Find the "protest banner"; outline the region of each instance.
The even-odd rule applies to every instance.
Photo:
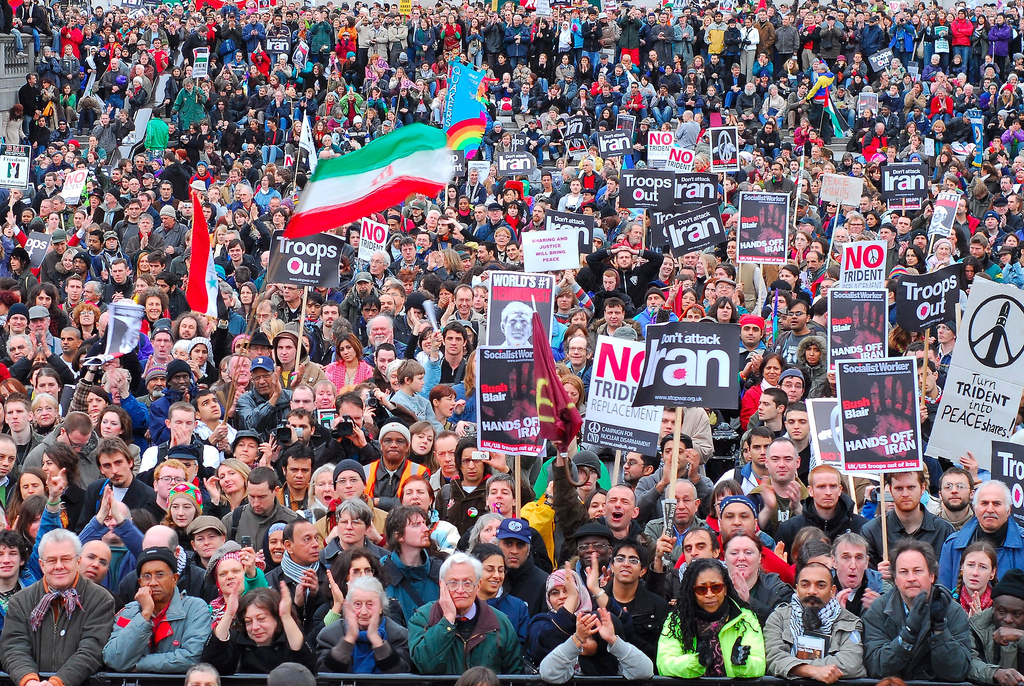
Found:
[[[1011,497],[1010,501],[1011,515],[1018,525],[1024,525],[1024,446],[1004,441],[993,441],[991,449],[992,457],[991,479],[1004,483],[1010,490]],[[969,499],[969,494],[963,496]]]
[[[928,168],[926,163],[887,163],[882,165],[882,183],[881,194],[883,199],[892,207],[896,204],[902,206],[911,201],[922,201],[928,197]]]
[[[961,196],[959,193],[939,193],[936,200],[928,230],[929,244],[936,239],[950,237]]]
[[[495,160],[497,167],[497,175],[500,177],[508,177],[522,175],[530,175],[536,168],[536,158],[531,154],[524,152],[507,152],[495,154]]]
[[[658,406],[633,406],[633,400],[640,381],[645,349],[643,341],[631,341],[602,335],[597,338],[587,409],[584,437],[585,442],[619,450],[638,452],[647,455],[658,454],[662,409]]]
[[[621,188],[619,196],[619,206],[624,208],[639,209],[650,209],[654,208],[667,209],[674,204],[675,178],[675,173],[667,170],[641,169],[625,170],[620,173]]]
[[[917,471],[922,469],[916,357],[899,357],[873,360],[839,360],[836,367],[837,389],[842,415],[840,423],[844,471],[886,472]]]
[[[191,75],[195,80],[208,78],[210,55],[210,49],[207,47],[193,49],[194,58]]]
[[[267,283],[281,283],[304,287],[337,288],[340,284],[339,265],[345,241],[343,237],[328,233],[317,233],[299,239],[285,238],[282,231],[276,231],[272,237],[271,250],[268,265]]]
[[[620,130],[602,132],[598,134],[597,142],[600,155],[604,158],[611,157],[628,155],[633,152],[633,145],[631,136],[628,132]]]
[[[505,348],[524,347],[532,346],[533,327],[532,317],[535,307],[547,331],[551,331],[551,323],[553,316],[553,293],[555,282],[553,275],[494,271],[485,283],[488,288],[488,306],[487,345]]]
[[[994,440],[1009,440],[1016,422],[1017,412],[1024,387],[1021,383],[1024,375],[1024,294],[1020,290],[980,279],[974,279],[961,321],[939,408],[934,420],[928,448],[928,455],[947,458],[956,463],[968,450],[976,455],[980,469],[990,469],[990,453],[979,448]]]
[[[838,359],[877,359],[885,356],[888,336],[888,292],[884,288],[872,289],[858,287],[850,290],[833,287],[828,291],[828,325],[827,358],[831,367]]]
[[[902,329],[909,332],[924,332],[929,328],[955,319],[955,308],[964,285],[964,272],[962,264],[956,263],[930,273],[922,275],[906,274],[900,277],[895,298],[897,322]]]
[[[360,238],[357,258],[363,262],[369,262],[374,252],[385,251],[389,231],[387,225],[366,218],[362,218],[360,225]]]
[[[587,117],[576,115],[568,118],[566,126],[565,136],[569,137],[576,136],[582,136],[586,137],[589,129]]]
[[[663,227],[663,231],[666,236],[673,255],[679,257],[691,252],[701,250],[726,242],[728,238],[718,205],[712,204],[675,214]]]
[[[734,126],[709,129],[711,145],[710,149],[711,155],[710,172],[735,172],[739,171],[738,145],[739,141],[738,129]]]
[[[69,204],[76,205],[80,202],[82,192],[88,179],[89,171],[87,168],[81,168],[70,171],[65,177],[63,186],[61,190],[61,197]]]
[[[669,151],[669,155],[664,168],[683,173],[692,173],[695,154],[693,150],[680,147],[674,145]]]
[[[479,409],[477,433],[478,449],[485,451],[491,450],[520,455],[537,455],[541,450],[545,442],[539,437],[540,427],[536,404],[536,387],[534,373],[534,357],[532,347],[498,348],[483,346],[478,350],[476,403]]]
[[[870,111],[873,115],[878,113],[878,94],[875,93],[859,92],[856,108],[856,117],[863,117],[866,112]]]
[[[663,168],[669,156],[669,150],[675,143],[675,134],[671,131],[660,131],[650,130],[648,134],[647,154],[648,164],[654,168]]]
[[[143,320],[145,316],[145,308],[127,297],[119,300],[110,302],[107,307],[108,321],[106,343],[103,353],[90,357],[83,361],[84,364],[95,365],[103,364],[121,356],[134,351],[138,348]]]
[[[575,213],[546,210],[545,215],[545,228],[546,232],[561,231],[573,232],[577,237],[579,255],[591,254],[593,250],[593,234],[595,227],[595,216]]]
[[[524,233],[522,237],[523,259],[526,272],[542,272],[567,269],[580,269],[580,254],[578,250],[577,234],[570,232],[530,231]]]
[[[568,156],[575,159],[583,157],[587,154],[588,146],[588,140],[584,135],[566,137],[565,143]]]
[[[466,154],[464,150],[453,150],[448,152],[451,159],[454,175],[459,178],[465,178],[467,173],[466,158]]]
[[[992,480],[1004,482],[1010,490],[1010,513],[1018,524],[1024,525],[1024,445],[1000,440],[992,440]]]
[[[857,241],[845,243],[842,250],[840,279],[837,286],[843,287],[884,288],[886,279],[887,247],[885,241]]]
[[[686,205],[701,206],[717,203],[718,193],[718,186],[717,175],[706,173],[675,173],[674,201],[676,205]]]
[[[29,187],[30,169],[30,163],[29,146],[8,144],[0,144],[0,187],[7,188],[25,188]]]
[[[817,456],[817,461],[812,463],[812,468],[820,464],[826,464],[839,469],[843,468],[842,455],[838,441],[839,405],[838,398],[818,398],[805,401],[808,411],[809,432],[812,446],[812,456]]]
[[[786,260],[786,252],[790,207],[790,196],[786,193],[763,193],[741,192],[739,203],[739,217],[737,235],[737,263],[747,262],[759,264],[784,264]]]
[[[826,173],[821,176],[821,188],[819,194],[819,199],[827,201],[834,201],[844,206],[859,207],[860,200],[863,193],[864,182],[862,178]]]
[[[874,53],[868,56],[869,63],[873,72],[882,72],[889,68],[894,57],[893,49],[889,48],[885,48]]]
[[[637,120],[637,115],[621,113],[616,116],[616,130],[623,131],[627,133],[630,137],[631,142],[635,142],[636,138]]]
[[[737,409],[739,404],[738,361],[735,352],[740,344],[739,325],[690,322],[675,322],[662,324],[652,324],[647,327],[644,367],[639,388],[633,400],[634,407],[645,405],[676,407],[696,406],[723,409]]]
[[[29,233],[24,246],[25,250],[29,253],[31,270],[39,269],[50,247],[52,235],[41,232],[34,231]]]

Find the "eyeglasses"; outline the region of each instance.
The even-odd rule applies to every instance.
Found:
[[[714,595],[719,595],[725,591],[725,583],[713,583],[709,584],[698,585],[693,587],[694,593],[698,596],[706,596],[709,592]]]
[[[172,574],[165,572],[158,572],[156,573],[145,573],[140,575],[139,579],[143,582],[148,582],[155,579],[159,582],[163,581]]]
[[[610,549],[610,545],[606,543],[590,543],[586,544],[579,544],[577,548],[578,552],[583,553],[591,550],[600,552],[601,551],[605,551]]]
[[[186,483],[186,478],[182,477],[163,476],[158,479],[161,483],[170,484],[182,484]]]
[[[617,564],[621,564],[628,563],[632,565],[637,565],[641,563],[641,559],[636,556],[632,556],[616,555],[612,560]]]
[[[478,585],[478,582],[471,580],[453,580],[445,582],[445,586],[451,591],[461,589],[469,591]]]

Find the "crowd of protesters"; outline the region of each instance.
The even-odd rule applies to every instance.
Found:
[[[814,454],[805,400],[836,396],[835,374],[827,366],[827,292],[838,282],[837,255],[850,240],[885,240],[891,307],[899,277],[963,262],[966,287],[983,278],[1022,289],[1024,41],[1020,4],[943,8],[893,3],[674,5],[553,4],[549,13],[511,4],[413,6],[408,17],[391,4],[144,4],[95,10],[28,0],[14,10],[0,2],[2,30],[36,61],[3,125],[4,143],[29,147],[30,187],[0,189],[0,386],[4,433],[0,435],[0,665],[18,686],[79,686],[98,671],[187,674],[191,686],[214,686],[222,674],[266,674],[294,686],[313,673],[466,675],[471,685],[497,683],[491,674],[535,674],[555,684],[583,675],[808,679],[896,678],[1020,686],[1024,681],[1024,531],[1011,515],[1011,493],[968,453],[955,463],[926,455],[925,470],[852,481]],[[488,274],[524,268],[523,233],[542,230],[551,209],[594,215],[593,250],[576,269],[557,271],[550,341],[566,393],[585,417],[597,336],[643,340],[650,323],[701,321],[741,327],[739,408],[686,408],[680,432],[666,409],[656,455],[622,454],[594,444],[528,459],[477,450],[477,347],[487,338]],[[481,94],[489,122],[475,159],[490,161],[521,132],[541,167],[534,178],[503,179],[472,167],[436,197],[415,196],[374,216],[390,229],[385,249],[359,260],[359,223],[342,227],[341,287],[311,289],[266,281],[272,233],[285,227],[308,175],[299,135],[307,121],[319,160],[347,154],[414,121],[439,126],[444,117],[449,66],[458,60],[487,70]],[[727,228],[735,229],[738,191],[790,192],[795,210],[785,266],[738,264],[735,241],[678,257],[650,248],[650,217],[619,205],[619,169],[648,166],[647,132],[668,129],[706,171],[710,123],[738,126],[740,169],[719,177],[718,200]],[[958,334],[954,320],[938,326],[930,344],[894,324],[887,352],[918,358],[921,427],[927,440]],[[215,317],[193,311],[186,296],[195,212],[210,226],[220,296]],[[890,212],[881,196],[881,165],[898,161],[924,161],[934,182],[921,210]],[[114,360],[94,365],[110,331],[108,305],[126,298],[145,308],[139,346]],[[928,244],[932,201],[940,190],[962,194],[950,235]],[[859,207],[818,198],[825,172],[864,178]],[[601,159],[596,136],[635,115],[633,154]],[[568,118],[583,117],[588,149],[567,150]],[[69,171],[90,171],[80,198],[60,192]],[[30,233],[48,233],[50,245],[40,262],[24,246]],[[868,59],[885,49],[893,56],[876,71]],[[208,77],[192,76],[206,49]],[[829,100],[845,127],[832,128]],[[880,488],[893,509],[877,511]],[[968,112],[984,117],[979,138]]]

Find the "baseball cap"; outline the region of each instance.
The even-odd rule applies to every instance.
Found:
[[[498,540],[511,539],[515,539],[527,544],[531,543],[531,536],[529,530],[529,525],[526,520],[518,518],[509,518],[501,521],[496,536]]]
[[[264,356],[259,356],[254,358],[251,365],[251,369],[254,371],[258,369],[273,372],[275,368],[274,362],[270,357]]]

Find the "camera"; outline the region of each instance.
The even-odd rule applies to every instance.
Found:
[[[283,448],[289,447],[293,442],[293,434],[292,429],[287,423],[276,428],[274,436],[277,443]]]
[[[353,422],[351,418],[347,416],[342,416],[341,420],[331,431],[332,438],[339,440],[352,436],[356,430]]]

